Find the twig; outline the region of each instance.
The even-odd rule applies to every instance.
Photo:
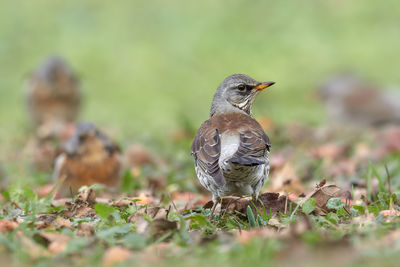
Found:
[[[169,197],[171,201],[174,208],[179,215],[179,211],[176,206],[170,194],[168,194]]]
[[[285,197],[286,197],[285,201],[285,205],[284,214],[287,214],[287,210],[288,200],[288,193],[285,189]]]

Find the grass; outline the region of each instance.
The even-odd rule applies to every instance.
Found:
[[[255,115],[268,115],[279,122],[298,121],[317,123],[323,121],[318,104],[313,98],[312,92],[328,75],[345,70],[354,70],[380,84],[392,85],[400,82],[397,71],[400,67],[396,49],[400,44],[400,38],[397,33],[398,2],[394,0],[386,1],[385,5],[372,1],[308,1],[300,3],[293,1],[278,2],[270,1],[257,1],[250,5],[245,1],[206,1],[194,4],[171,1],[167,3],[160,1],[146,3],[139,1],[109,4],[101,1],[41,1],[18,3],[10,1],[3,4],[0,14],[3,19],[0,28],[0,60],[5,63],[0,68],[2,75],[0,83],[0,115],[2,140],[19,132],[26,124],[26,115],[22,103],[21,85],[28,75],[48,54],[59,53],[68,59],[80,75],[86,98],[86,103],[82,118],[120,129],[123,133],[156,134],[177,126],[176,119],[184,113],[196,126],[206,118],[212,94],[222,79],[233,73],[246,73],[260,80],[273,80],[277,82],[276,86],[257,100],[255,107]]]

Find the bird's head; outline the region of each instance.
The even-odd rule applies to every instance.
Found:
[[[118,150],[117,146],[93,124],[88,122],[84,122],[77,125],[75,132],[71,138],[69,138],[65,144],[65,150],[68,156],[75,157],[85,158],[89,161],[94,161],[104,159],[104,158]]]
[[[58,56],[52,56],[44,61],[40,68],[37,71],[34,77],[37,81],[45,84],[53,94],[63,94],[70,93],[71,90],[75,90],[77,87],[79,82],[75,74],[67,63],[64,59]]]
[[[270,81],[266,82],[259,82],[248,76],[243,74],[233,74],[225,79],[219,86],[214,96],[210,113],[210,116],[217,114],[232,112],[236,112],[245,113],[250,115],[252,105],[255,99],[259,92],[268,87],[273,85],[275,83]]]

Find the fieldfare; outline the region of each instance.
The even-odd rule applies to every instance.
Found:
[[[104,185],[109,189],[116,189],[120,183],[121,162],[120,155],[120,151],[117,145],[115,144],[93,124],[88,122],[78,124],[72,137],[69,138],[65,144],[64,152],[56,159],[55,168],[53,175],[54,179],[62,181],[61,187],[58,194],[65,197],[71,193],[75,195],[80,187],[86,185],[100,184]]]
[[[81,103],[81,92],[79,87],[79,83],[75,75],[65,61],[59,57],[51,57],[44,62],[33,74],[28,81],[26,86],[28,110],[35,125],[39,125],[48,121],[74,122],[78,115]]]
[[[37,170],[48,172],[52,171],[54,167],[53,164],[58,155],[62,154],[62,149],[63,143],[71,137],[74,132],[75,124],[68,124],[61,122],[53,122],[46,122],[40,125],[36,130],[35,136],[30,139],[25,149],[30,158],[32,162],[33,167]]]
[[[327,81],[321,87],[319,93],[324,103],[329,119],[335,123],[344,123],[361,126],[379,126],[385,124],[400,124],[400,93],[382,90],[368,82],[364,81],[358,77],[350,74],[335,76]]]
[[[270,141],[260,125],[252,116],[251,107],[258,93],[264,89],[274,84],[274,82],[259,82],[244,74],[235,74],[226,78],[219,86],[214,96],[210,113],[210,118],[202,124],[195,137],[192,146],[192,153],[195,163],[195,169],[200,183],[208,190],[212,192],[213,207],[211,211],[211,217],[221,197],[234,194],[243,195],[251,195],[254,201],[258,199],[259,192],[267,179],[269,172],[269,161],[268,156],[270,149]]]

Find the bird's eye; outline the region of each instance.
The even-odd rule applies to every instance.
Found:
[[[239,84],[237,87],[240,92],[244,92],[246,89],[246,85],[244,84]]]

